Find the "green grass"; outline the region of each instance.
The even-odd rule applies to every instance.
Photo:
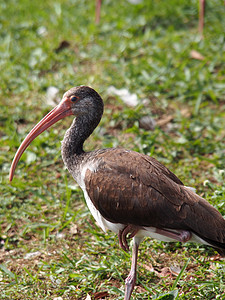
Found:
[[[89,293],[91,298],[124,299],[124,281],[129,271],[131,255],[119,249],[117,237],[112,233],[103,233],[96,225],[84,202],[82,193],[64,167],[60,156],[60,142],[72,119],[64,120],[37,138],[21,158],[12,185],[8,180],[8,172],[16,150],[27,133],[51,108],[46,103],[46,91],[49,86],[58,86],[61,94],[73,86],[83,84],[92,86],[104,97],[105,113],[100,125],[90,138],[86,150],[104,147],[121,146],[154,156],[176,173],[186,185],[196,187],[198,191],[225,216],[225,70],[224,36],[225,32],[225,7],[222,1],[207,1],[204,34],[204,40],[198,35],[198,1],[143,1],[135,6],[126,1],[103,1],[100,25],[95,24],[95,1],[47,1],[9,0],[0,2],[0,66],[1,70],[0,109],[0,192],[1,198],[0,217],[0,285],[1,299],[53,299],[60,296],[64,299],[85,299]],[[138,268],[138,282],[133,294],[133,299],[224,299],[225,281],[225,263],[214,250],[200,245],[188,245],[160,243],[153,240],[147,240],[141,244]],[[128,108],[119,98],[106,93],[110,85],[136,93],[140,99],[148,98],[149,102],[146,106],[140,101],[138,108]],[[144,115],[152,115],[157,123],[156,129],[150,132],[139,128],[138,121]],[[202,61],[191,57],[192,49],[204,56]],[[69,47],[59,50],[62,41],[68,41]],[[29,258],[27,253],[37,253]]]

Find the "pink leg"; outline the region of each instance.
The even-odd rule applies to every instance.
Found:
[[[129,274],[125,281],[125,293],[124,300],[130,300],[132,292],[134,288],[136,281],[137,266],[138,250],[140,240],[136,239],[136,241],[134,237],[134,242],[132,254],[132,260],[131,269]],[[123,230],[119,231],[118,238],[119,236],[119,243],[123,250],[128,251],[129,247],[127,242],[127,238],[133,238],[136,234],[142,227],[137,226],[129,224],[124,227]],[[181,242],[187,242],[191,237],[191,232],[183,230],[176,230],[176,232],[165,229],[156,229],[156,233],[166,236]],[[127,237],[128,233],[130,235]]]
[[[101,8],[101,4],[102,0],[96,0],[96,15],[95,22],[97,25],[100,21],[100,16]]]
[[[204,18],[205,4],[205,0],[199,0],[199,33],[200,33],[202,38],[203,38],[203,34],[204,22]]]
[[[138,250],[139,244],[141,240],[135,240],[134,238],[134,242],[132,254],[132,260],[131,269],[129,274],[125,281],[125,293],[124,300],[130,300],[132,292],[134,288],[136,281],[136,274],[137,264]],[[129,224],[122,229],[124,230],[119,231],[118,238],[119,236],[119,243],[123,250],[128,251],[129,247],[127,242],[127,238],[133,238],[136,234],[141,228],[141,227]],[[128,233],[130,235],[127,237]]]
[[[191,235],[192,236],[190,231],[180,230],[176,230],[176,232],[171,231],[166,229],[156,229],[156,233],[163,235],[170,238],[174,239],[183,243],[186,242],[191,239]]]
[[[141,228],[139,226],[131,225],[133,224],[128,224],[121,230],[119,232],[118,236],[119,240],[119,244],[121,248],[125,251],[128,251],[129,249],[128,243],[127,242],[127,238],[131,239],[132,238],[136,235],[136,234]],[[130,235],[127,237],[128,233]]]
[[[132,254],[132,263],[130,272],[128,276],[125,281],[125,293],[124,300],[130,300],[132,292],[134,288],[136,281],[137,262],[138,254],[138,250],[139,244],[135,242],[135,239],[134,242]]]

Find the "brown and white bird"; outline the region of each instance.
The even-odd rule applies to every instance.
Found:
[[[88,206],[93,216],[103,231],[109,229],[118,234],[120,246],[125,250],[129,250],[127,239],[133,238],[133,252],[131,270],[126,280],[125,300],[129,300],[135,284],[138,250],[139,244],[145,236],[154,238],[163,241],[195,242],[211,246],[217,249],[220,254],[225,255],[225,221],[221,214],[205,200],[199,196],[191,189],[185,186],[170,170],[153,158],[136,152],[119,148],[113,148],[97,150],[90,152],[84,152],[83,147],[84,142],[91,134],[100,122],[103,112],[103,101],[99,94],[92,88],[85,86],[79,86],[71,89],[64,94],[61,102],[40,121],[30,132],[20,146],[14,158],[10,172],[10,181],[12,180],[16,166],[22,154],[28,146],[35,138],[49,127],[66,116],[75,115],[71,127],[67,130],[62,143],[62,158],[67,168],[83,191]]]

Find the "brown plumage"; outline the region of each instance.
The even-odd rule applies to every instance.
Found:
[[[84,152],[83,143],[99,123],[103,112],[103,101],[97,92],[86,86],[79,86],[71,89],[65,93],[59,105],[48,114],[34,127],[21,144],[14,158],[10,172],[10,180],[12,180],[16,166],[22,154],[34,138],[56,122],[61,119],[72,114],[76,116],[71,126],[66,133],[62,145],[62,157],[67,168],[82,189],[88,206],[95,219],[103,230],[110,229],[118,234],[120,245],[124,250],[128,250],[127,238],[133,238],[134,242],[131,270],[126,280],[126,287],[124,300],[129,300],[135,284],[137,263],[138,247],[144,236],[148,236],[166,241],[179,241],[183,242],[194,241],[214,247],[223,255],[225,255],[225,221],[220,213],[205,200],[183,184],[170,170],[153,158],[136,152],[118,148],[104,149],[91,152]]]
[[[219,212],[205,200],[184,185],[174,174],[152,157],[135,152],[122,149],[107,149],[101,153],[97,153],[96,158],[99,160],[98,169],[94,172],[87,170],[85,180],[86,189],[96,208],[104,218],[113,223],[132,224],[145,227],[151,227],[173,229],[180,229],[190,231],[194,233],[210,244],[218,248],[225,254],[225,221]]]

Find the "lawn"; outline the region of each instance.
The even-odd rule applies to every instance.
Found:
[[[58,87],[60,96],[71,87],[83,84],[91,86],[102,95],[105,105],[105,111],[102,121],[86,144],[85,150],[120,146],[153,156],[168,167],[188,186],[192,186],[225,216],[225,7],[223,0],[207,1],[204,32],[204,39],[198,33],[198,1],[149,1],[145,0],[135,5],[125,1],[103,0],[100,24],[95,24],[95,1],[53,0],[45,1],[9,0],[0,2],[0,51],[1,55],[0,114],[0,193],[1,197],[0,216],[0,289],[1,299],[124,299],[124,280],[129,273],[131,254],[119,248],[117,236],[111,232],[103,233],[96,224],[85,203],[82,192],[64,167],[60,152],[61,140],[72,119],[68,117],[38,137],[27,150],[19,162],[13,182],[9,184],[8,175],[14,154],[27,133],[52,107],[46,96],[49,87]],[[137,285],[133,293],[133,299],[225,299],[225,262],[213,248],[195,244],[165,243],[147,239],[140,245]],[[121,97],[112,93],[112,86],[118,89],[125,89],[137,95],[138,102],[137,106],[128,106]],[[154,120],[154,130],[148,130],[139,125],[146,115]]]

